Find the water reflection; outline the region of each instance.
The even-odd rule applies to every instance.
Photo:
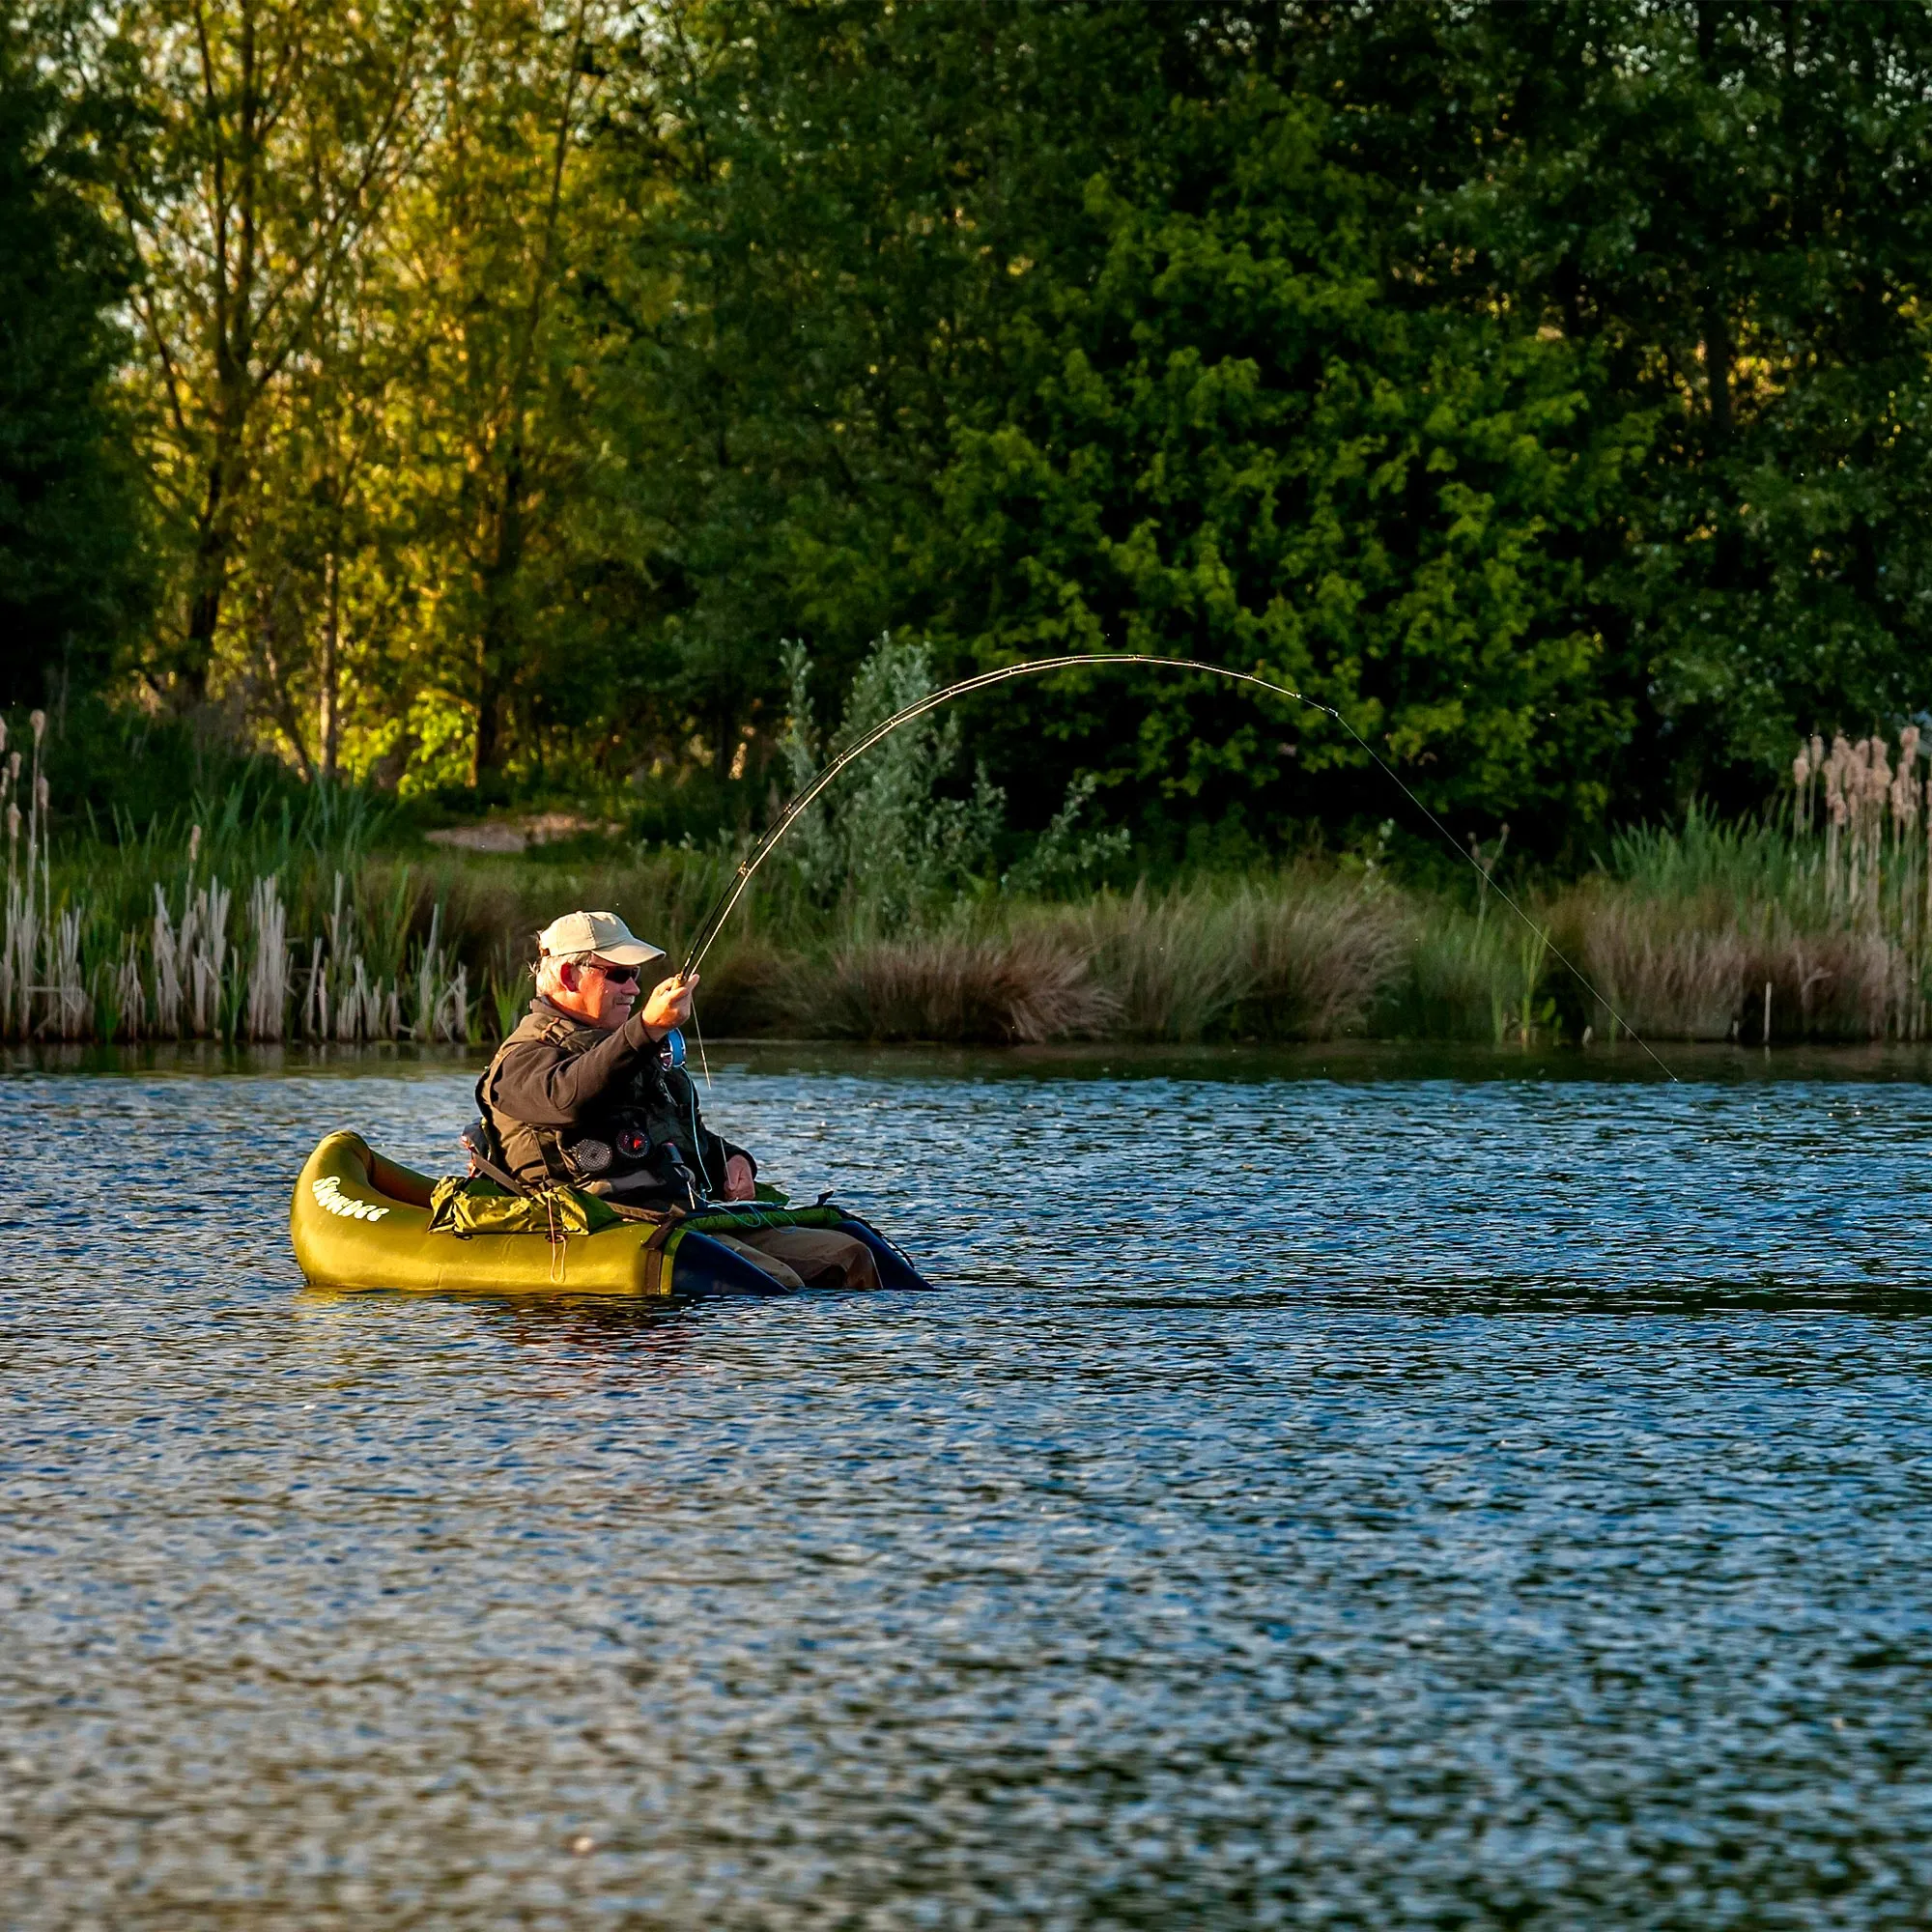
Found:
[[[696,1308],[652,1306],[584,1297],[542,1296],[501,1300],[450,1296],[384,1296],[302,1288],[291,1299],[315,1361],[327,1360],[339,1371],[371,1368],[415,1351],[434,1359],[447,1351],[452,1318],[524,1392],[544,1395],[567,1393],[593,1378],[607,1385],[642,1385],[692,1370],[703,1313]],[[534,1357],[537,1379],[515,1372],[514,1351]]]

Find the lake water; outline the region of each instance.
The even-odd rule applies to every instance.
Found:
[[[414,1165],[448,1168],[474,1068],[365,1062],[195,1077],[188,1062],[112,1073],[14,1060],[0,1070],[0,1921],[6,1927],[592,1927],[1907,1926],[1932,1914],[1932,1092],[1909,1065],[1784,1061],[1770,1081],[1749,1054],[1687,1061],[1687,1083],[1560,1077],[1561,1062],[1410,1061],[1395,1054],[1007,1060],[714,1049],[711,1117],[808,1191],[829,1184],[907,1242],[942,1292],[639,1308],[318,1296],[300,1290],[285,1238],[290,1179],[322,1131],[348,1124]]]

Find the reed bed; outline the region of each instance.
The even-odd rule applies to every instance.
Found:
[[[949,1039],[1020,1043],[1087,1038],[1191,1041],[1212,1037],[1312,1038],[1358,1031],[1402,965],[1411,912],[1399,895],[1303,868],[1263,881],[1191,884],[1156,894],[1144,885],[1070,906],[1020,901],[976,907],[974,924],[913,937],[853,937],[786,962],[767,953],[738,1010],[749,1020],[833,1037]]]
[[[1480,880],[1466,895],[1405,891],[1380,871],[1301,864],[1250,879],[1196,879],[1045,901],[981,882],[888,916],[855,891],[832,897],[805,869],[773,863],[706,962],[700,1009],[711,1033],[1029,1043],[1060,1039],[1327,1038],[1349,1034],[1513,1041],[1613,1037],[1621,1020],[1648,1037],[1747,1040],[1776,1039],[1924,1038],[1932,963],[1932,795],[1918,736],[1804,746],[1786,809],[1751,824],[1721,824],[1693,810],[1680,826],[1620,836],[1593,877],[1540,895],[1520,875],[1515,889],[1604,997],[1585,994]],[[0,723],[0,816],[9,843],[0,957],[0,1038],[483,1042],[507,1032],[526,1006],[535,931],[570,905],[610,906],[676,957],[736,862],[736,848],[644,850],[600,862],[407,852],[375,809],[319,790],[299,808],[237,792],[188,801],[170,818],[54,845],[39,713],[11,748]]]
[[[1810,738],[1794,758],[1788,809],[1752,823],[1720,824],[1693,808],[1681,829],[1634,831],[1614,841],[1605,875],[1580,885],[1550,908],[1555,925],[1607,1002],[1590,1002],[1586,1022],[1601,1034],[1616,1030],[1615,1012],[1646,1037],[1704,1039],[1920,1039],[1926,1037],[1932,974],[1932,776],[1921,776],[1921,733],[1907,725],[1893,747],[1883,739]]]
[[[1111,1031],[1120,1037],[1183,1041],[1220,1035],[1290,1038],[1328,1037],[1364,1029],[1371,1011],[1400,969],[1412,915],[1406,902],[1390,889],[1297,867],[1260,881],[1197,883],[1155,895],[1142,885],[1126,895],[1107,894],[1054,917],[1053,923],[1090,969],[1118,1018]]]
[[[1923,992],[1908,954],[1880,930],[1802,924],[1776,903],[1740,909],[1710,894],[1673,904],[1598,889],[1576,895],[1557,915],[1574,935],[1574,953],[1609,1004],[1592,1003],[1592,1025],[1602,1037],[1615,1037],[1618,1016],[1646,1037],[1763,1042],[1766,1037],[1767,988],[1771,1037],[1792,1039],[1917,1038],[1922,1032]]]
[[[374,822],[366,809],[318,790],[302,817],[254,809],[240,789],[223,800],[202,800],[180,840],[176,821],[162,815],[143,832],[117,825],[117,838],[88,840],[55,866],[47,781],[42,766],[46,716],[30,716],[31,750],[8,749],[5,720],[0,720],[0,814],[8,838],[6,899],[0,934],[0,1038],[74,1041],[211,1038],[252,1041],[475,1038],[467,965],[450,957],[440,939],[441,907],[431,907],[426,933],[416,937],[422,889],[404,873],[391,887],[360,848]],[[291,882],[302,912],[313,914],[325,878],[331,882],[327,919],[311,918],[305,959],[291,939]]]
[[[832,1037],[972,1041],[1008,1044],[1105,1036],[1118,1018],[1115,1001],[1093,978],[1088,962],[1050,932],[1037,928],[1005,934],[945,935],[851,947],[790,977],[779,1011],[798,1029]]]

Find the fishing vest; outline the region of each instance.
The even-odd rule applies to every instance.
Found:
[[[721,1190],[724,1176],[706,1173],[703,1143],[712,1138],[697,1120],[695,1091],[682,1071],[666,1068],[653,1053],[611,1086],[582,1119],[562,1128],[516,1121],[492,1104],[487,1094],[496,1066],[514,1047],[540,1039],[574,1057],[601,1043],[609,1034],[563,1013],[532,1010],[506,1036],[475,1089],[479,1107],[497,1143],[505,1168],[525,1186],[557,1183],[596,1194],[702,1196]]]

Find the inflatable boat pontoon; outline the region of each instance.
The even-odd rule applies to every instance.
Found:
[[[290,1233],[298,1264],[311,1286],[340,1290],[496,1294],[571,1294],[660,1299],[706,1295],[783,1293],[778,1283],[710,1234],[776,1225],[833,1228],[865,1243],[875,1255],[883,1288],[923,1289],[928,1285],[896,1248],[865,1223],[834,1207],[791,1209],[752,1203],[710,1206],[658,1223],[624,1220],[584,1230],[585,1209],[598,1212],[598,1203],[570,1195],[544,1212],[547,1226],[536,1232],[461,1232],[431,1224],[437,1182],[376,1152],[355,1132],[329,1134],[310,1155],[295,1187]]]

